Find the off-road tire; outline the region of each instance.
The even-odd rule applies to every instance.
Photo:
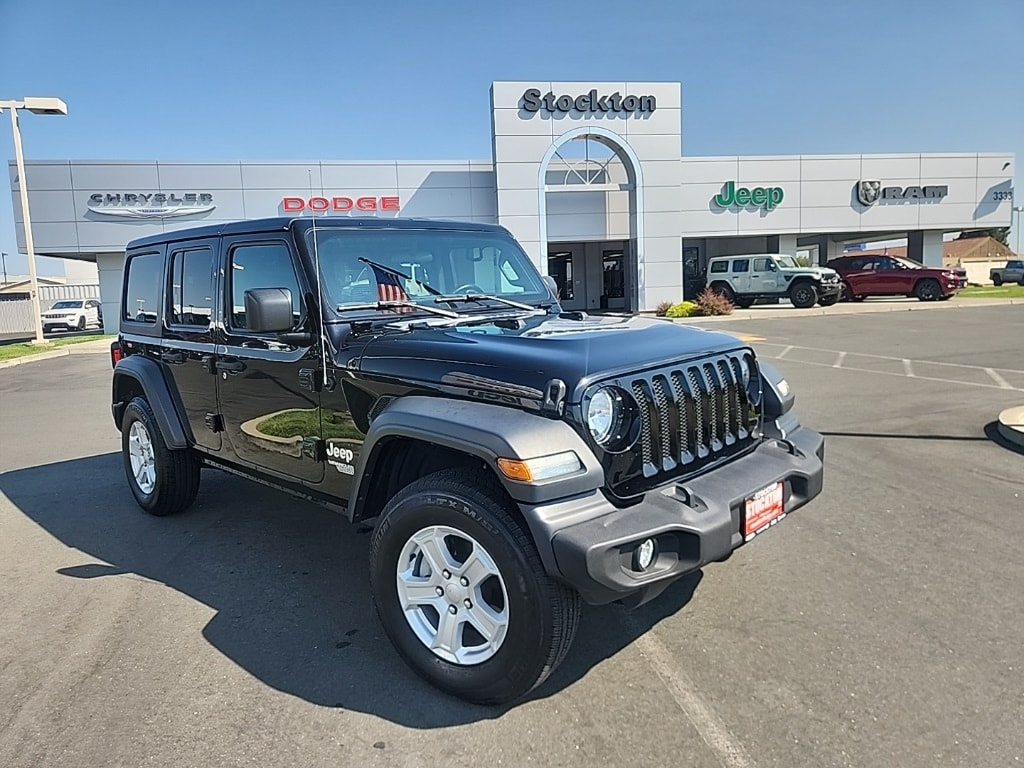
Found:
[[[754,303],[755,299],[748,297],[736,297],[734,301],[735,306],[742,309],[747,309],[751,307]]]
[[[827,307],[835,305],[840,299],[840,294],[836,294],[827,297],[823,297],[819,298],[818,304],[823,307]]]
[[[736,295],[734,290],[726,283],[718,282],[711,285],[712,291],[735,305],[736,302]]]
[[[78,320],[76,327],[77,331],[83,331],[87,328],[87,324],[85,316],[81,316]]]
[[[193,503],[198,493],[201,466],[193,451],[168,449],[150,405],[143,397],[135,397],[126,407],[121,425],[123,462],[129,486],[139,506],[154,516],[166,516],[184,511]],[[147,433],[151,442],[156,476],[154,487],[148,494],[140,487],[132,468],[129,452],[129,436],[134,423],[140,423]]]
[[[818,301],[818,291],[816,286],[811,282],[804,280],[797,283],[791,287],[789,294],[790,300],[794,307],[803,309],[813,307]]]
[[[459,468],[435,472],[408,485],[388,502],[374,531],[370,547],[370,584],[376,608],[384,629],[399,654],[414,671],[435,686],[452,695],[477,704],[497,704],[519,699],[544,681],[565,658],[577,629],[580,606],[579,594],[546,574],[531,536],[519,520],[512,502],[493,476],[483,469]],[[434,525],[452,528],[478,542],[494,560],[507,594],[508,629],[501,644],[491,657],[477,664],[461,664],[441,658],[415,634],[400,604],[397,582],[399,558],[413,535]]]
[[[926,278],[919,281],[915,286],[914,295],[921,301],[931,301],[938,300],[942,295],[942,290],[938,281],[933,278]]]
[[[1000,287],[1003,283],[1002,275],[998,275],[993,276],[993,285],[996,287]]]

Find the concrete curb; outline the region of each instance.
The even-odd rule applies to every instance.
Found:
[[[7,361],[0,362],[0,369],[13,367],[27,363],[61,357],[73,354],[103,354],[109,351],[111,339],[103,339],[79,344],[68,345],[55,349],[27,355]]]
[[[1020,447],[1024,447],[1024,406],[1018,406],[1009,408],[1001,412],[998,419],[998,428],[1001,435],[1009,441]]]

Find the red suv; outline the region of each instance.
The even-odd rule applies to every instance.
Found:
[[[826,265],[838,272],[843,282],[843,301],[861,301],[869,296],[901,295],[916,297],[921,301],[948,300],[967,284],[966,271],[961,267],[938,268],[924,267],[907,259],[886,255],[851,255],[832,260]]]

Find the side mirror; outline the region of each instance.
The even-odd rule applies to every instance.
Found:
[[[549,275],[543,275],[542,280],[544,284],[555,298],[559,299],[560,297],[557,283],[553,277]]]
[[[261,288],[246,290],[244,294],[246,329],[258,333],[279,333],[292,330],[295,324],[292,309],[292,299],[290,290],[286,288]]]

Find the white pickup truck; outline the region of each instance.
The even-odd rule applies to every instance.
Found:
[[[999,286],[1005,283],[1017,283],[1024,286],[1024,261],[1020,260],[1008,260],[1003,268],[990,268],[990,278],[995,286]]]

